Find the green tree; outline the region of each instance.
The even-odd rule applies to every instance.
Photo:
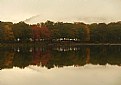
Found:
[[[24,41],[28,41],[30,37],[31,39],[32,35],[31,37],[32,33],[32,31],[31,26],[23,22],[20,22],[13,25],[13,30],[16,40],[19,38],[20,40]]]

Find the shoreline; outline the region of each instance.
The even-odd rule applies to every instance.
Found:
[[[39,42],[33,43],[29,43],[23,42],[25,43],[0,43],[0,47],[7,46],[121,46],[121,43],[77,43],[71,42],[73,43],[68,42],[64,43],[63,42],[57,43],[53,43]]]

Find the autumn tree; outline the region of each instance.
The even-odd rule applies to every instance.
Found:
[[[38,25],[34,25],[30,26],[32,27],[32,39],[35,41],[39,41],[40,39],[40,26]]]
[[[13,25],[14,24],[10,22],[6,22],[5,24],[4,22],[4,31],[3,29],[4,33],[4,39],[6,42],[13,41],[14,41],[14,36],[12,27]]]
[[[40,30],[39,28],[40,33],[40,37],[44,39],[49,40],[51,37],[51,33],[49,29],[47,29],[49,28],[44,25],[41,25]]]

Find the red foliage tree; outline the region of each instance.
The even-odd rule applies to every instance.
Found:
[[[47,39],[51,37],[51,33],[49,29],[45,26],[41,26],[40,30],[41,36],[40,34],[41,38]]]
[[[40,32],[39,29],[40,31],[40,26],[36,25],[32,25],[32,37],[34,41],[36,41],[40,39]]]
[[[43,39],[49,39],[51,37],[51,33],[49,29],[45,26],[36,25],[32,25],[32,37],[34,41],[38,41],[39,40],[42,38]]]

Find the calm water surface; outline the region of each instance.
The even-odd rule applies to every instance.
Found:
[[[66,47],[61,46],[57,47],[20,47],[0,48],[0,77],[1,75],[0,81],[0,85],[121,85],[121,47],[119,46],[88,46]]]

